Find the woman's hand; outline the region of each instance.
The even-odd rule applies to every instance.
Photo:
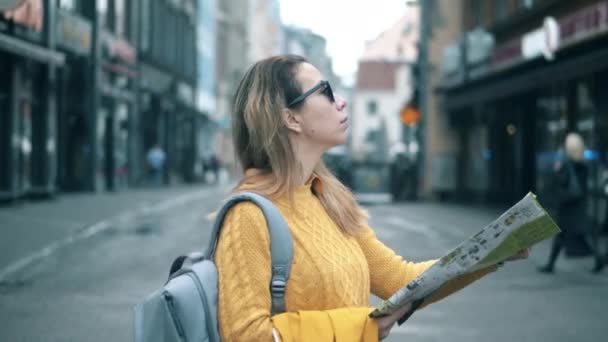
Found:
[[[382,317],[377,319],[378,328],[379,332],[379,341],[385,338],[389,335],[390,331],[395,323],[404,315],[409,311],[411,307],[411,303],[408,303],[392,314],[388,316]]]
[[[526,248],[528,249],[521,250],[515,254],[505,260],[506,261],[514,261],[519,260],[526,259],[530,256],[531,250],[531,248]]]

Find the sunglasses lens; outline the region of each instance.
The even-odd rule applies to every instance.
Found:
[[[336,101],[335,100],[333,92],[330,85],[328,83],[324,89],[323,88],[322,94],[324,94],[332,103]]]

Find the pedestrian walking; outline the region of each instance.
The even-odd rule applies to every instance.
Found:
[[[157,142],[147,153],[147,157],[149,176],[149,181],[151,185],[156,186],[160,186],[162,183],[162,176],[166,159],[166,155],[164,151]]]
[[[591,223],[587,216],[588,169],[584,161],[584,143],[582,137],[576,133],[568,133],[564,144],[566,157],[564,161],[556,163],[551,182],[551,195],[555,207],[554,209],[557,222],[562,232],[555,236],[552,244],[548,262],[538,270],[543,273],[553,273],[556,261],[562,249],[565,249],[567,256],[575,257],[594,256],[595,263],[592,272],[597,273],[603,269],[604,264],[597,248],[597,241],[593,238]]]
[[[220,166],[221,168],[220,162],[216,154],[212,153],[209,159],[209,169],[213,175],[213,183],[215,184],[219,184],[220,172]]]
[[[218,314],[220,335],[223,341],[319,341],[321,336],[327,336],[327,340],[374,341],[387,337],[395,322],[410,309],[408,304],[392,315],[375,320],[367,316],[373,309],[368,307],[370,292],[385,300],[437,261],[408,262],[382,243],[368,225],[368,218],[364,210],[359,207],[353,195],[323,164],[321,155],[332,147],[345,143],[348,125],[347,104],[343,98],[334,94],[330,85],[319,71],[302,57],[284,54],[259,61],[248,70],[238,86],[233,107],[232,128],[234,144],[244,175],[234,191],[248,190],[266,196],[279,208],[289,227],[293,240],[293,256],[290,276],[285,289],[286,312],[272,315],[271,310],[271,267],[269,235],[263,214],[255,204],[242,202],[230,209],[223,223],[215,255],[219,282]],[[463,275],[434,294],[424,305],[437,301],[495,270],[497,265],[467,275]],[[526,259],[530,251],[525,249],[508,260]]]

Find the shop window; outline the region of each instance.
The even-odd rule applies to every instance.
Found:
[[[562,85],[557,85],[551,87],[539,95],[536,101],[536,111],[537,115],[536,126],[536,184],[537,190],[540,194],[547,190],[546,185],[552,174],[556,163],[563,158],[563,142],[568,131],[568,121],[571,114],[568,113],[568,105],[567,88]]]
[[[465,152],[467,154],[465,158],[466,164],[466,172],[464,173],[466,188],[478,194],[482,194],[488,190],[488,175],[489,169],[488,169],[491,158],[491,152],[488,143],[488,128],[484,125],[478,123],[470,128],[470,131],[467,148]]]
[[[494,15],[495,21],[499,22],[503,20],[508,17],[509,11],[509,7],[508,0],[494,0]]]
[[[486,1],[484,0],[472,0],[471,4],[472,4],[471,8],[472,18],[472,26],[471,28],[473,29],[477,27],[483,26],[484,22],[485,11]]]

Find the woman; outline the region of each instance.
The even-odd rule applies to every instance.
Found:
[[[348,125],[345,100],[333,94],[331,87],[318,70],[301,57],[288,55],[272,57],[258,62],[246,72],[236,92],[232,118],[234,145],[246,176],[234,191],[245,190],[258,192],[270,198],[280,210],[289,226],[294,243],[294,252],[290,276],[286,289],[287,312],[271,317],[269,236],[263,214],[253,203],[240,203],[229,212],[224,222],[215,257],[219,275],[219,309],[220,335],[224,341],[288,341],[375,341],[387,336],[395,321],[408,310],[408,305],[391,316],[375,320],[369,318],[369,292],[385,299],[409,282],[436,261],[417,263],[406,262],[379,241],[368,226],[366,213],[360,208],[352,194],[326,169],[321,160],[324,151],[345,142]],[[435,294],[429,302],[445,297],[495,269],[493,267],[459,279]],[[524,251],[511,259],[526,258],[529,251]]]
[[[604,265],[594,240],[591,235],[590,222],[587,217],[587,198],[588,188],[587,184],[588,178],[588,170],[584,160],[584,143],[582,137],[576,133],[568,133],[564,145],[566,157],[565,162],[556,164],[551,188],[557,222],[563,232],[554,237],[548,262],[538,270],[543,273],[553,273],[556,260],[564,246],[566,250],[566,254],[572,256],[581,256],[593,254],[595,262],[592,272],[597,274],[603,269]]]

